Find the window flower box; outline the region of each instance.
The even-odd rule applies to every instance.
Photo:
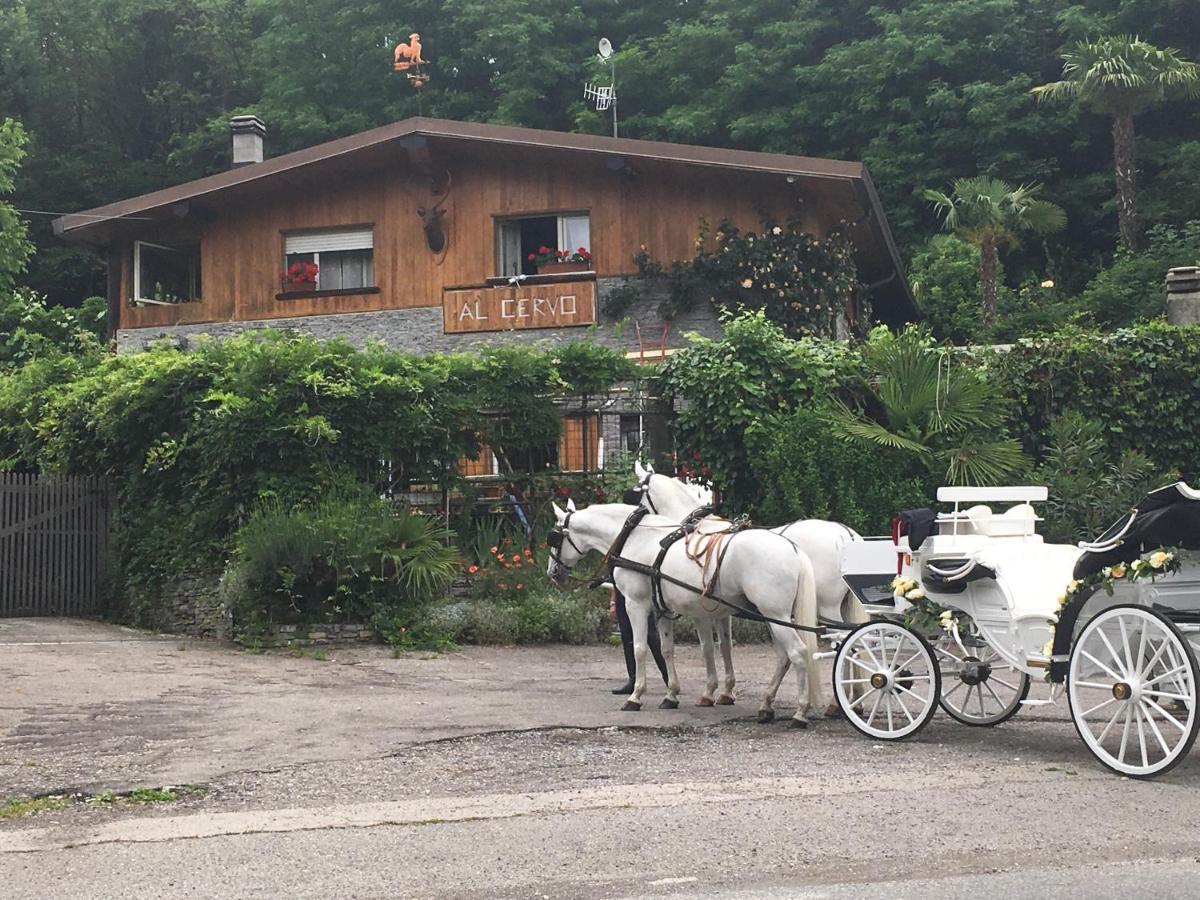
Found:
[[[311,292],[317,290],[317,284],[316,280],[319,268],[314,262],[294,262],[286,271],[281,274],[282,292],[286,293]]]
[[[590,271],[592,267],[591,253],[586,248],[581,247],[574,251],[564,250],[556,250],[542,245],[536,253],[530,253],[527,259],[536,264],[539,275],[585,272]]]

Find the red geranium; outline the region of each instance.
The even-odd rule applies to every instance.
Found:
[[[299,261],[290,265],[286,271],[281,274],[281,280],[289,284],[298,285],[315,282],[319,269],[316,263]]]

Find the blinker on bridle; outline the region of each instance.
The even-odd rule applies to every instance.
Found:
[[[551,558],[558,567],[570,570],[561,560],[561,549],[565,540],[581,557],[586,553],[575,544],[568,532],[570,519],[575,511],[569,511],[561,524],[551,531],[547,537],[547,545],[552,549]]]
[[[654,514],[658,513],[657,509],[649,492],[649,481],[654,473],[649,471],[638,483],[636,486],[629,489],[623,494],[622,500],[627,505],[639,505],[643,497],[645,498],[649,509]]]

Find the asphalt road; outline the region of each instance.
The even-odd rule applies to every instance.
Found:
[[[157,639],[98,626],[0,622],[0,682],[8,685],[0,710],[0,801],[71,787],[92,791],[185,783],[204,784],[207,793],[153,806],[74,804],[67,809],[0,823],[0,895],[5,898],[326,897],[733,897],[737,898],[1200,897],[1199,752],[1166,778],[1145,783],[1111,776],[1091,760],[1061,708],[1031,708],[997,729],[967,729],[940,715],[914,742],[880,745],[857,736],[839,721],[823,721],[804,731],[753,722],[754,699],[771,664],[765,647],[739,647],[740,701],[734,708],[622,713],[606,690],[621,667],[614,648],[476,649],[443,657],[391,659],[380,649],[345,651],[324,662]],[[694,695],[699,673],[695,648],[683,647],[684,682]]]

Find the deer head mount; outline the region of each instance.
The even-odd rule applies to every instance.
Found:
[[[443,218],[445,214],[445,209],[435,206],[429,208],[419,207],[416,212],[420,217],[428,248],[434,253],[438,253],[445,249],[447,241],[443,226]]]

